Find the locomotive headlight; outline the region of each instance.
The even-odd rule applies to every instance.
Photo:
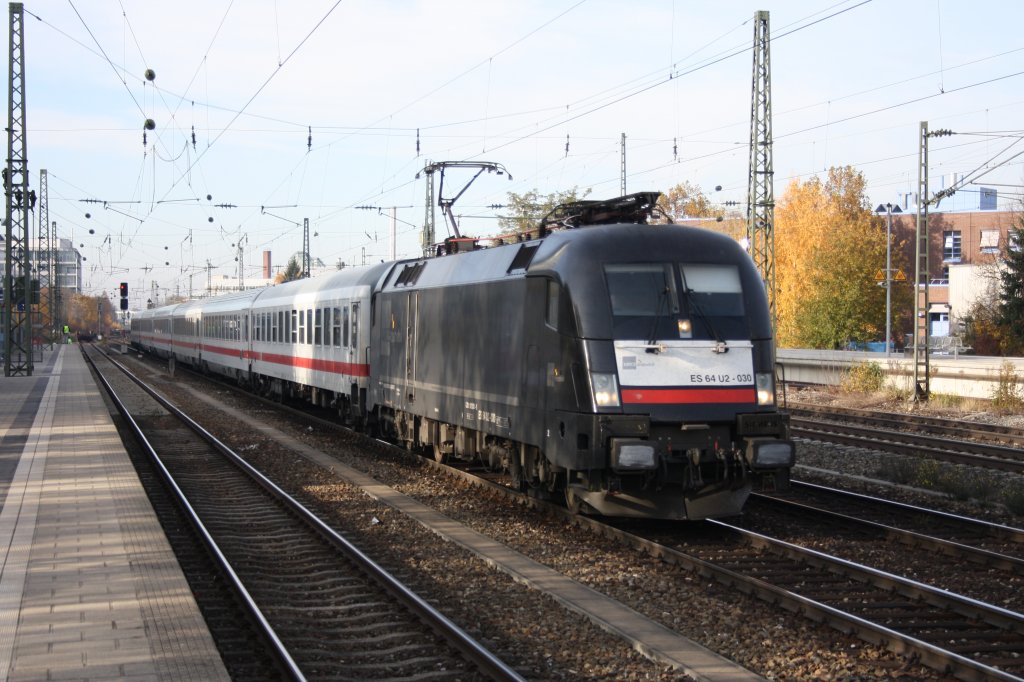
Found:
[[[692,338],[692,322],[688,319],[678,319],[677,323],[679,338],[685,339]]]
[[[658,457],[655,444],[649,441],[637,439],[611,438],[610,443],[611,465],[614,470],[624,472],[648,471],[658,468]]]
[[[619,391],[616,374],[612,373],[591,373],[591,379],[594,403],[599,407],[618,407],[620,403]]]
[[[746,451],[747,461],[756,469],[766,469],[784,467],[793,467],[795,460],[795,450],[793,442],[780,440],[759,438],[753,438],[748,440]]]
[[[757,396],[757,401],[758,405],[771,405],[775,403],[773,373],[757,373],[755,376],[755,385]]]

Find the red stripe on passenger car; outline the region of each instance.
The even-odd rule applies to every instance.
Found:
[[[265,353],[258,353],[258,359],[266,362],[283,365],[351,376],[364,377],[369,377],[369,368],[368,364],[342,362],[311,358]]]
[[[683,404],[706,403],[756,403],[756,393],[754,388],[745,387],[743,388],[729,388],[707,389],[703,388],[687,389],[622,389],[621,396],[623,404]]]
[[[313,358],[292,356],[280,354],[253,352],[242,349],[237,349],[208,345],[203,345],[203,352],[228,356],[243,359],[253,359],[273,364],[358,377],[369,377],[369,368],[368,364],[342,362]]]

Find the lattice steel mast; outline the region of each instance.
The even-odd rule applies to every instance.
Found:
[[[776,329],[776,295],[774,253],[774,220],[771,94],[770,77],[770,52],[769,11],[756,11],[754,19],[753,71],[751,110],[747,237],[751,255],[763,279],[767,293],[773,329]]]
[[[311,260],[309,236],[309,218],[303,218],[303,251],[302,278],[311,278]]]
[[[13,1],[10,5],[10,57],[9,61],[8,154],[4,177],[6,229],[4,295],[4,362],[5,376],[31,375],[33,367],[32,346],[32,319],[31,269],[29,245],[29,195],[25,114],[24,40],[23,3]]]
[[[920,401],[928,400],[930,395],[930,378],[929,355],[930,335],[929,312],[929,284],[930,278],[929,249],[928,206],[933,203],[937,205],[940,199],[953,191],[947,190],[929,197],[928,158],[928,138],[954,134],[949,129],[941,129],[929,132],[927,121],[922,121],[919,128],[918,203],[915,246],[915,281],[914,346],[914,374],[915,400]]]
[[[623,131],[621,135],[620,173],[620,196],[626,196],[626,135]]]
[[[434,255],[436,217],[434,205],[434,178],[433,173],[427,173],[425,177],[425,189],[426,193],[424,222],[421,237],[421,242],[422,252],[424,257],[430,257]],[[429,160],[426,167],[430,167],[432,164]]]
[[[40,297],[39,322],[45,342],[52,349],[56,332],[55,307],[54,302],[55,298],[54,291],[55,284],[54,247],[55,235],[52,235],[48,214],[48,178],[46,169],[40,169],[39,194],[37,217],[39,238],[37,253],[37,275],[39,283]],[[42,293],[45,287],[46,293]]]

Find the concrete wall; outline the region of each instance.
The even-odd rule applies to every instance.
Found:
[[[912,352],[906,355],[848,351],[831,351],[780,349],[777,353],[780,377],[787,382],[838,385],[844,375],[853,365],[871,362],[877,363],[887,375],[887,384],[909,393],[913,392],[914,359]],[[932,354],[929,358],[930,392],[990,400],[998,386],[1001,369],[1006,362],[1013,367],[1019,380],[1024,383],[1024,358],[1008,358],[973,356],[953,356]]]

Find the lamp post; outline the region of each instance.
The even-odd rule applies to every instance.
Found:
[[[891,350],[891,287],[892,283],[891,268],[891,245],[892,213],[903,213],[899,206],[888,203],[883,205],[881,203],[876,209],[876,213],[885,213],[887,217],[886,236],[886,261],[884,285],[886,289],[886,356],[889,357]]]

